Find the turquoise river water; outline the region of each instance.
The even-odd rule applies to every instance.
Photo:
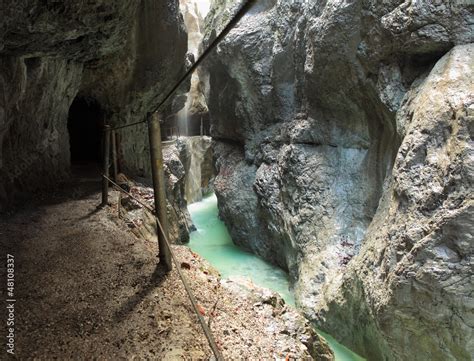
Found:
[[[234,244],[226,227],[218,217],[217,198],[213,194],[199,202],[191,204],[188,208],[197,231],[191,233],[190,248],[209,262],[219,271],[223,278],[237,277],[249,279],[258,286],[267,288],[279,293],[287,304],[294,306],[295,302],[293,294],[290,287],[287,273],[279,268],[268,263],[256,256],[239,248]],[[342,345],[338,343],[329,335],[323,334],[336,356],[336,361],[360,361],[365,359],[358,356]]]

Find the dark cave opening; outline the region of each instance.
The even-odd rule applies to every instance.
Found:
[[[101,106],[95,99],[87,97],[76,97],[70,107],[68,119],[68,128],[70,143],[71,164],[94,163],[100,163],[101,157],[101,137],[104,120],[104,115]]]

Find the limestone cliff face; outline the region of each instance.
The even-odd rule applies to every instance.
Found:
[[[188,202],[186,198],[187,178],[187,171],[182,157],[183,147],[173,142],[164,145],[163,153],[165,168],[165,174],[167,181],[167,194],[168,204],[167,206],[169,222],[169,235],[173,242],[181,244],[188,243],[190,230],[192,226],[192,222],[187,208]],[[156,229],[156,222],[153,218],[152,223]],[[153,234],[156,236],[156,232]]]
[[[470,360],[474,352],[474,300],[473,296],[474,284],[474,198],[472,190],[474,177],[473,137],[474,105],[474,44],[456,47],[439,61],[426,79],[415,85],[405,97],[396,121],[404,125],[405,136],[397,156],[391,177],[387,178],[387,187],[359,254],[347,267],[340,290],[326,290],[324,302],[319,307],[322,312],[314,316],[329,330],[342,329],[347,322],[367,325],[356,334],[338,331],[345,341],[375,358],[388,354],[390,359],[437,360]]]
[[[204,133],[204,129],[200,129],[209,123],[208,109],[204,93],[205,89],[206,73],[203,73],[199,67],[191,76],[191,83],[185,106],[178,115],[178,125],[180,129],[180,133],[186,135],[195,135]],[[186,27],[188,34],[188,50],[189,56],[196,60],[201,55],[202,49],[201,49],[204,32],[204,18],[209,10],[210,0],[180,0],[180,5]]]
[[[96,100],[104,113],[104,122],[114,125],[143,120],[162,94],[183,70],[187,44],[187,38],[178,1],[96,0],[87,2],[27,1],[3,1],[0,7],[0,202],[3,206],[6,201],[36,188],[47,187],[68,174],[70,165],[67,120],[69,108],[75,96]],[[149,175],[146,126],[122,131],[119,135],[123,167],[139,175]],[[179,98],[165,109],[165,113],[175,112],[184,104]]]
[[[381,259],[393,265],[383,270],[386,278],[396,277],[396,272],[417,273],[418,267],[392,266],[405,256],[397,247],[405,236],[391,240],[397,227],[420,233],[430,221],[435,229],[445,223],[439,218],[406,218],[421,211],[404,205],[381,223],[376,223],[387,207],[385,201],[393,191],[392,173],[398,171],[398,161],[409,161],[405,149],[410,125],[414,116],[407,103],[414,99],[424,80],[438,60],[455,45],[472,42],[472,7],[462,2],[389,1],[379,2],[350,0],[346,1],[296,2],[261,0],[219,47],[209,63],[210,91],[208,102],[212,123],[211,134],[217,140],[214,149],[218,173],[215,184],[221,214],[237,243],[288,269],[295,283],[297,302],[309,318],[356,350],[372,359],[422,359],[425,352],[447,359],[466,359],[471,350],[466,333],[471,322],[466,320],[471,309],[463,305],[472,304],[472,277],[460,282],[448,271],[445,282],[454,282],[459,293],[468,297],[456,304],[448,301],[437,310],[449,315],[457,314],[464,321],[450,323],[447,333],[432,330],[441,318],[432,313],[413,319],[422,308],[413,308],[409,288],[418,284],[408,283],[403,295],[394,290],[404,282],[387,284],[373,281],[367,274],[382,274]],[[235,9],[238,1],[216,0],[207,19],[207,42],[219,31]],[[435,199],[423,191],[423,185],[413,177],[399,197],[414,204]],[[442,286],[423,282],[423,291],[413,293],[418,302],[437,307]],[[466,164],[468,158],[453,156],[444,159],[443,177],[455,177],[454,163]],[[467,246],[454,263],[459,267],[471,266],[472,249]],[[440,114],[430,113],[430,96],[425,96],[418,106],[427,114],[422,123]],[[472,233],[467,223],[447,238],[470,239]],[[441,146],[450,140],[441,126],[430,130]],[[366,258],[365,277],[353,275],[364,254]],[[422,149],[433,140],[422,131],[423,136],[413,135]],[[450,55],[458,58],[458,62],[473,63],[472,53],[465,48],[463,56]],[[468,109],[469,95],[463,92],[459,99],[459,109]],[[432,265],[437,256],[425,249],[422,241],[418,246],[425,251],[426,261]],[[453,111],[448,101],[439,100],[439,109],[448,114]],[[440,216],[444,211],[440,200],[431,204],[431,211],[439,208]],[[438,164],[428,164],[425,171],[438,172]],[[426,79],[425,93],[438,84]],[[439,185],[437,192],[445,195],[453,190]],[[393,224],[392,233],[380,230],[383,224]],[[463,69],[463,79],[473,78],[468,69]],[[367,254],[365,249],[376,247],[379,253]],[[464,140],[462,154],[471,145]],[[455,117],[448,121],[455,130]],[[453,335],[450,343],[446,340],[449,332]],[[448,85],[456,90],[454,81]]]
[[[179,150],[180,158],[185,170],[184,190],[184,194],[187,204],[190,204],[202,200],[203,196],[212,193],[213,189],[213,183],[215,175],[213,163],[212,142],[211,137],[205,137],[196,136],[194,137],[186,137],[180,138],[177,142],[177,146]]]

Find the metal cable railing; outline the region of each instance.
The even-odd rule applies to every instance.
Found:
[[[212,51],[225,37],[236,25],[244,15],[245,15],[256,0],[246,0],[234,16],[229,22],[222,32],[214,39],[208,47],[194,63],[171,89],[152,111],[151,113],[157,112],[173,95],[176,91],[182,84],[199,66]],[[128,124],[123,125],[112,128],[112,130],[117,130],[126,128],[142,124],[147,122],[146,118],[145,120]]]
[[[180,279],[190,300],[192,306],[196,314],[207,339],[210,346],[215,356],[218,361],[224,360],[211,331],[204,319],[199,310],[197,301],[183,273],[180,268],[180,265],[170,245],[167,235],[165,234],[165,239],[166,245],[171,255],[173,262],[174,263]],[[164,232],[163,228],[155,210],[124,189],[108,177],[104,175],[103,177],[116,187],[117,190],[127,195],[134,200],[146,210],[152,214],[156,220],[161,232]]]
[[[116,127],[104,126],[104,152],[102,181],[102,206],[108,205],[108,189],[110,184],[116,187],[119,192],[126,194],[152,214],[157,221],[160,264],[162,261],[169,271],[171,271],[173,262],[202,328],[214,355],[218,361],[224,360],[211,331],[200,312],[196,299],[183,273],[170,245],[168,234],[168,221],[166,213],[166,204],[165,183],[161,142],[161,131],[159,123],[153,121],[152,114],[156,113],[173,95],[183,83],[199,66],[248,11],[256,0],[245,0],[237,12],[224,29],[211,43],[196,61],[185,73],[148,115],[145,120]],[[152,171],[155,200],[155,210],[147,205],[117,184],[118,163],[117,156],[116,131],[122,129],[142,124],[148,122]],[[114,181],[109,176],[110,165],[113,165]],[[112,146],[112,163],[110,163],[110,152],[111,142]]]

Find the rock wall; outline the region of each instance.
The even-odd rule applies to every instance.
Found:
[[[187,44],[187,37],[177,0],[161,1],[143,0],[96,0],[88,2],[27,1],[3,1],[0,6],[0,208],[5,208],[7,202],[35,189],[49,187],[69,173],[69,145],[67,129],[68,110],[75,96],[95,99],[103,110],[106,122],[114,125],[143,120],[165,90],[183,70]],[[148,161],[146,125],[119,133],[123,168],[137,174],[148,175],[145,165]],[[178,96],[162,113],[166,114],[176,112],[185,102]]]
[[[472,191],[474,176],[473,122],[474,118],[474,44],[456,47],[439,61],[426,79],[414,86],[405,98],[396,120],[404,126],[405,137],[398,153],[391,177],[387,181],[387,188],[360,252],[345,272],[342,289],[325,292],[325,301],[316,317],[329,331],[342,330],[347,323],[368,325],[354,333],[337,331],[344,341],[374,359],[451,360],[470,360],[474,352],[473,330],[474,318],[474,224],[474,197]],[[388,350],[380,349],[382,344],[388,344]]]
[[[213,163],[212,142],[211,137],[205,137],[196,136],[194,137],[183,137],[177,140],[177,145],[185,172],[185,189],[184,193],[187,204],[190,204],[202,200],[202,197],[213,192],[213,183],[215,175]]]
[[[186,185],[185,180],[186,172],[181,157],[181,149],[176,142],[163,142],[163,153],[165,177],[166,181],[167,208],[167,212],[169,223],[169,239],[176,244],[184,244],[189,242],[189,234],[192,227],[192,222],[187,207],[187,202],[185,196],[185,189]],[[157,225],[155,217],[145,210],[132,199],[127,196],[121,196],[121,202],[125,215],[124,219],[131,228],[135,235],[155,243],[157,239]],[[150,179],[137,177],[132,180],[126,179],[126,183],[132,194],[153,209],[154,207],[153,185]],[[124,174],[119,177],[124,178]]]
[[[145,120],[147,113],[152,110],[186,70],[187,35],[177,0],[159,1],[146,0],[137,2],[137,14],[130,30],[126,35],[124,48],[114,56],[102,59],[90,64],[85,74],[79,95],[96,98],[107,113],[108,122],[113,125],[129,124]],[[143,177],[150,178],[151,174],[147,123],[121,130],[118,134],[122,166],[127,173]],[[189,88],[188,82],[161,111],[160,117],[162,121],[171,114],[176,113],[184,106],[185,99],[183,95]]]
[[[451,359],[468,354],[467,338],[460,336],[466,330],[460,325],[451,323],[454,347],[449,347],[419,319],[411,324],[411,341],[402,340],[406,325],[395,318],[411,317],[409,292],[385,313],[376,313],[378,299],[364,296],[365,292],[383,294],[388,304],[394,292],[382,290],[383,284],[355,277],[343,282],[343,276],[356,268],[363,250],[369,246],[379,229],[374,222],[384,211],[383,201],[391,191],[390,181],[396,161],[407,156],[403,151],[411,116],[405,104],[439,59],[454,45],[472,42],[472,7],[465,2],[391,1],[380,2],[348,0],[342,1],[294,2],[270,0],[259,2],[221,44],[208,64],[210,83],[208,102],[212,122],[211,133],[216,141],[214,149],[218,174],[215,183],[221,216],[228,226],[235,242],[289,270],[295,285],[297,303],[311,320],[359,352],[374,360],[415,358],[431,347],[430,354]],[[233,0],[216,0],[206,21],[206,42],[211,40],[236,10],[238,2]],[[407,219],[408,214],[396,213],[387,221],[401,227]],[[419,301],[434,305],[439,301],[431,294]],[[465,319],[467,310],[459,305],[450,305]],[[464,295],[472,281],[457,286]],[[421,186],[415,182],[408,191],[416,194]],[[437,318],[432,314],[425,317],[434,325]],[[365,271],[381,273],[377,265]],[[443,132],[439,127],[432,130],[439,137]],[[446,103],[440,102],[440,108],[450,111]],[[469,237],[462,229],[456,237]],[[465,56],[463,61],[472,63],[472,57]],[[329,308],[327,295],[333,295]],[[430,336],[434,341],[423,345]],[[384,253],[386,244],[378,250]],[[358,305],[357,310],[347,305]]]
[[[187,171],[183,163],[181,156],[182,149],[176,144],[171,143],[165,146],[163,150],[163,154],[165,165],[165,174],[167,181],[167,198],[168,202],[167,206],[169,225],[169,236],[173,243],[184,244],[189,242],[189,235],[192,223],[187,207],[188,203],[186,197],[186,179]]]
[[[68,134],[66,122],[69,108],[79,88],[83,65],[62,59],[50,58],[33,58],[25,59],[13,57],[0,57],[0,211],[7,205],[7,200],[18,199],[28,193],[56,183],[68,176],[70,163]]]
[[[198,201],[206,194],[212,192],[213,186],[214,172],[211,142],[210,137],[182,137],[176,140],[163,142],[163,152],[167,199],[168,199],[167,210],[169,222],[169,236],[173,243],[180,244],[188,243],[190,231],[194,229],[192,221],[187,208],[188,204]],[[154,217],[135,204],[133,200],[123,197],[122,202],[124,209],[128,212],[126,217],[135,234],[151,241],[156,240],[156,221]],[[132,194],[137,195],[152,208],[154,207],[153,200],[153,189],[151,181],[145,178],[135,177],[134,181],[127,181],[128,185],[131,189]]]
[[[208,109],[204,93],[205,86],[204,82],[206,77],[199,67],[191,76],[191,83],[185,106],[178,114],[178,126],[180,130],[180,134],[191,136],[209,134],[205,131],[209,126],[209,118]],[[202,45],[204,29],[204,18],[209,10],[210,4],[210,0],[180,0],[180,5],[184,18],[185,25],[188,32],[188,52],[193,61],[197,60],[202,51]]]

